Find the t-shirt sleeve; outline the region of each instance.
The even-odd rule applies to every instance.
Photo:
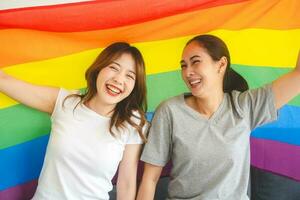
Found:
[[[171,123],[169,113],[167,107],[168,106],[159,106],[159,107],[156,111],[152,120],[147,141],[147,142],[144,147],[141,158],[142,161],[158,166],[164,166],[170,160],[170,156],[172,151],[171,128]]]
[[[144,143],[141,137],[136,129],[128,124],[129,128],[130,127],[128,136],[125,143],[128,144],[142,144]],[[134,123],[139,124],[140,122],[140,114],[136,111],[134,111],[131,119],[132,119]],[[147,120],[142,129],[142,133],[145,137],[147,132],[147,131],[149,127]]]
[[[70,92],[68,90],[61,88],[60,88],[55,104],[54,109],[51,115],[51,119],[53,120],[53,119],[62,108],[64,100],[69,94],[70,96]]]
[[[237,104],[238,106],[242,111],[248,119],[249,121],[251,130],[255,129],[257,127],[262,125],[273,121],[277,119],[277,110],[275,106],[275,102],[274,95],[272,91],[272,86],[273,85],[269,84],[262,87],[246,91],[242,93],[239,93],[236,100],[237,100]]]
[[[135,128],[132,127],[131,129],[132,129],[129,134],[129,136],[127,140],[126,144],[143,144],[143,141],[138,132]],[[142,131],[143,135],[146,135],[147,130],[148,126],[147,122],[143,127]]]

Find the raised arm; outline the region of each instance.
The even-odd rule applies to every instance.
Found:
[[[16,79],[0,70],[0,92],[1,92],[10,97],[21,103],[26,105],[44,112],[51,113],[53,112],[54,107],[56,99],[58,94],[59,88],[52,87],[40,86],[28,83],[27,82]]]
[[[142,181],[140,185],[138,193],[137,200],[153,200],[154,198],[156,186],[161,174],[163,167],[145,163],[143,177],[142,176]]]
[[[140,144],[127,144],[125,148],[125,149],[122,161],[120,162],[118,175],[117,188],[117,200],[134,200],[136,196],[136,187],[137,187],[136,183],[137,179],[137,169],[141,151],[142,145]]]
[[[292,71],[282,76],[273,82],[272,87],[275,99],[275,105],[278,110],[281,107],[297,95],[300,94],[300,51],[299,51],[295,69]]]

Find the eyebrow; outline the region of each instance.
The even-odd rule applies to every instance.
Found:
[[[199,55],[195,55],[191,57],[190,56],[190,60],[193,60],[195,58],[200,58],[200,56]],[[181,59],[180,64],[184,64],[185,62],[186,61],[182,60]]]
[[[114,61],[111,62],[119,66],[120,67],[122,67],[120,64]],[[136,74],[134,71],[130,70],[129,71],[129,72],[134,74],[135,76]]]

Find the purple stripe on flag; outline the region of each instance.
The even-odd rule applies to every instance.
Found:
[[[32,181],[12,187],[2,191],[0,191],[0,199],[3,200],[28,200],[32,198],[37,186],[37,180],[34,180]]]
[[[300,181],[300,146],[292,145],[275,141],[262,139],[251,138],[251,164],[256,167],[286,176]]]

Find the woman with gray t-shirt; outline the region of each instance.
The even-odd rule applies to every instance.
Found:
[[[168,199],[173,200],[178,199],[201,200],[248,200],[247,192],[250,164],[250,150],[249,139],[251,130],[259,126],[277,119],[277,110],[300,92],[300,60],[299,55],[296,68],[272,83],[257,89],[249,90],[246,81],[238,74],[230,68],[230,58],[227,46],[221,39],[211,35],[201,35],[193,38],[186,44],[181,59],[182,77],[191,92],[174,97],[160,104],[155,113],[150,130],[148,141],[145,146],[141,159],[145,162],[144,173],[137,200],[144,200],[153,199],[156,185],[163,167],[171,159],[173,165],[170,176],[170,182],[168,188]]]

